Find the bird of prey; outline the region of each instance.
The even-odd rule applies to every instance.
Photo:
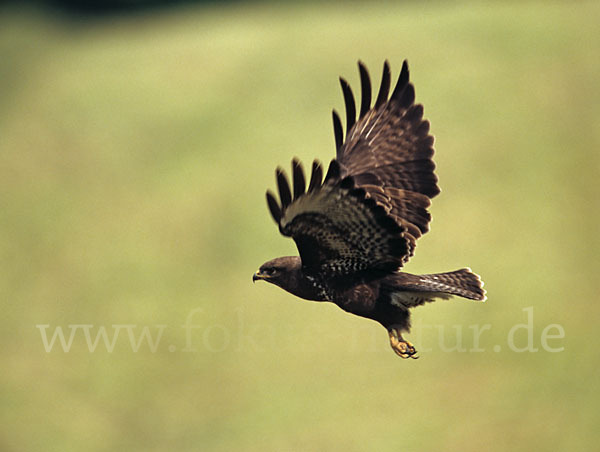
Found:
[[[431,199],[439,193],[433,159],[433,136],[429,134],[430,123],[423,118],[423,106],[415,103],[415,90],[409,79],[408,65],[405,59],[395,87],[389,96],[391,76],[389,63],[385,60],[381,82],[375,103],[371,106],[371,83],[366,67],[359,61],[361,100],[357,121],[354,96],[347,81],[340,77],[346,112],[345,136],[339,115],[333,109],[333,123],[337,156],[330,163],[324,179],[322,165],[317,159],[313,162],[308,188],[301,163],[295,157],[292,162],[292,185],[281,167],[276,170],[279,202],[270,190],[266,194],[268,208],[282,235],[290,237],[295,241],[300,256],[281,257],[265,262],[253,276],[253,281],[264,280],[306,300],[333,302],[344,311],[377,321],[387,329],[392,349],[402,358],[417,358],[415,347],[401,336],[410,330],[410,308],[439,299],[447,299],[454,295],[473,300],[486,301],[482,280],[468,268],[445,273],[416,275],[399,271],[413,254],[417,239],[429,230]]]

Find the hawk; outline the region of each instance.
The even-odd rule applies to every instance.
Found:
[[[355,99],[348,83],[340,77],[346,112],[345,136],[340,117],[336,111],[332,112],[336,152],[323,179],[323,167],[318,160],[313,161],[308,188],[302,164],[295,157],[292,162],[292,185],[281,167],[276,170],[279,201],[270,190],[266,194],[268,208],[282,235],[293,238],[300,256],[281,257],[265,262],[253,276],[253,281],[263,280],[276,285],[294,295],[307,300],[332,302],[347,312],[374,320],[387,329],[392,349],[402,358],[417,358],[415,347],[402,336],[410,330],[410,309],[428,302],[457,296],[473,300],[486,301],[482,280],[468,268],[445,273],[417,275],[399,271],[414,253],[416,240],[429,230],[431,199],[439,193],[432,157],[434,137],[429,133],[430,123],[423,118],[423,106],[415,103],[415,90],[410,80],[406,59],[393,91],[389,96],[391,75],[388,61],[384,63],[381,83],[375,102],[371,107],[372,88],[368,72],[362,61],[358,63],[361,86],[361,101],[357,121]]]

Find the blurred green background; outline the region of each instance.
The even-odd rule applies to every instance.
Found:
[[[0,17],[0,292],[2,296],[0,398],[0,449],[4,451],[336,450],[466,451],[595,450],[599,441],[598,317],[600,161],[600,2],[444,2],[185,5],[175,8],[96,20],[5,6]],[[388,58],[395,77],[407,57],[418,96],[432,125],[442,194],[432,204],[432,231],[421,239],[407,271],[424,274],[470,266],[485,279],[489,300],[485,305],[454,299],[414,310],[412,340],[421,353],[420,361],[402,361],[390,350],[385,330],[372,322],[345,314],[335,306],[300,301],[271,285],[250,283],[255,268],[272,257],[297,253],[293,242],[280,236],[267,211],[263,192],[274,185],[274,169],[298,156],[307,164],[315,157],[327,162],[335,151],[329,109],[344,110],[337,77],[343,74],[358,92],[357,59],[363,59],[378,85],[382,62]],[[530,312],[534,352],[514,352],[508,345],[511,328],[527,322]],[[556,353],[542,349],[542,330],[554,323],[564,328],[564,337],[547,341]],[[88,331],[93,342],[101,326],[115,342],[111,352],[101,339],[91,349],[83,334]],[[45,345],[59,326],[74,339],[65,350],[58,341]],[[529,339],[523,327],[514,332],[515,344],[524,349]],[[477,345],[472,328],[485,328]],[[149,345],[142,335],[145,328],[155,342]]]

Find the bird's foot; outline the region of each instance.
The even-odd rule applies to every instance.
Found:
[[[395,353],[399,356],[404,359],[410,358],[414,359],[418,359],[417,352],[414,346],[409,342],[403,339],[401,334],[397,329],[391,328],[388,332],[390,339],[390,343],[391,347]]]

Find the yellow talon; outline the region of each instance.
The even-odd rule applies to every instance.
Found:
[[[388,332],[390,339],[390,343],[391,347],[397,355],[404,359],[409,358],[418,359],[417,352],[414,346],[409,342],[403,339],[401,335],[398,330],[394,329],[390,329]]]

